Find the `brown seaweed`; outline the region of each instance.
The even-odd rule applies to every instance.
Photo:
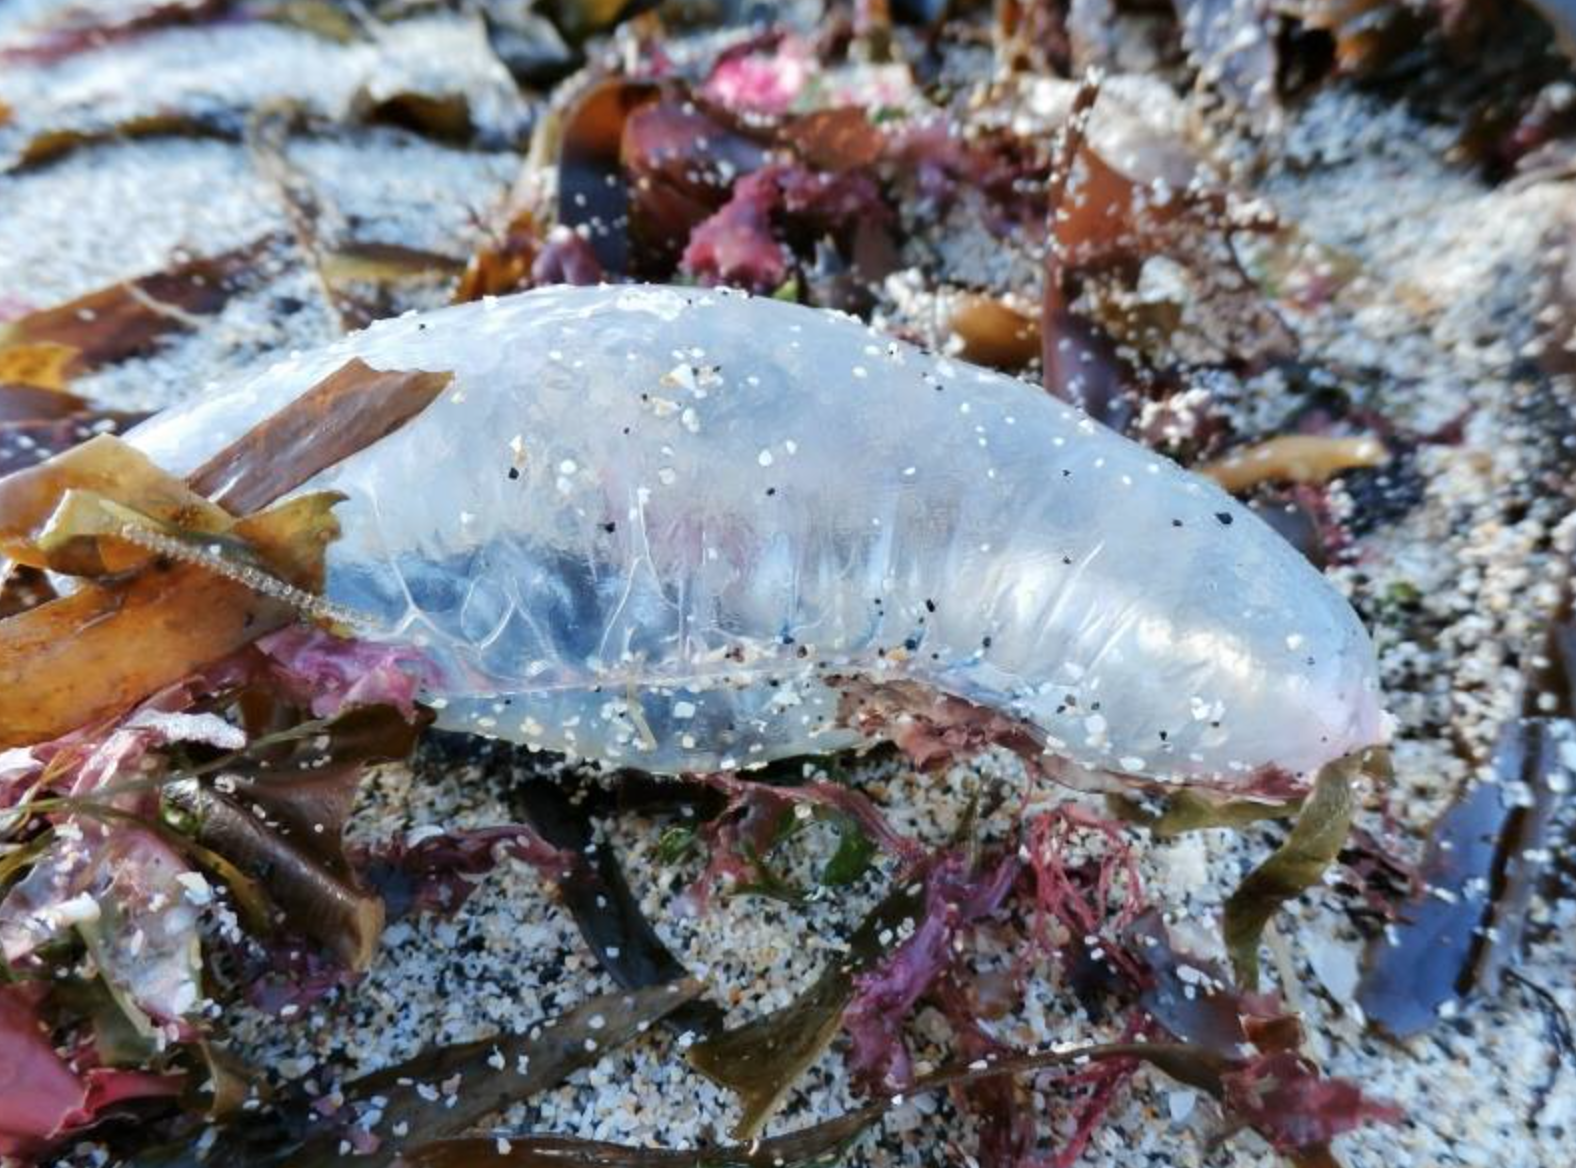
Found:
[[[849,938],[846,958],[827,967],[809,989],[787,1006],[691,1047],[689,1061],[711,1080],[734,1091],[740,1098],[743,1114],[732,1132],[733,1138],[746,1141],[757,1136],[800,1075],[825,1051],[841,1028],[844,1009],[854,992],[854,976],[875,963],[885,953],[882,937],[920,914],[923,899],[914,883],[905,883],[883,900],[861,923]]]
[[[1394,1122],[1395,1109],[1367,1101],[1350,1082],[1320,1079],[1304,1060],[1283,1049],[1233,1060],[1189,1045],[1154,1042],[1121,1042],[991,1058],[935,1072],[900,1094],[883,1097],[865,1107],[785,1135],[738,1144],[680,1151],[520,1133],[447,1140],[413,1148],[405,1156],[412,1168],[459,1168],[479,1161],[508,1168],[791,1168],[798,1165],[830,1164],[891,1109],[920,1094],[952,1088],[964,1088],[995,1079],[1066,1070],[1106,1063],[1144,1062],[1172,1079],[1216,1097],[1232,1116],[1256,1126],[1279,1148],[1297,1154],[1302,1164],[1333,1163],[1324,1146],[1332,1136],[1369,1122]]]
[[[114,437],[100,436],[73,448],[48,462],[0,479],[0,553],[17,563],[74,575],[95,575],[126,571],[151,561],[152,553],[119,537],[119,525],[127,522],[153,529],[208,535],[223,533],[233,525],[234,517],[152,463],[135,448]],[[110,508],[125,512],[105,528],[100,521]]]
[[[283,496],[321,471],[393,433],[421,411],[450,383],[453,374],[441,372],[375,370],[354,358],[282,410],[263,421],[213,457],[188,478],[193,489],[235,514],[247,514]]]
[[[559,895],[573,917],[581,935],[601,965],[621,988],[633,990],[683,981],[690,974],[659,938],[630,888],[614,850],[607,842],[598,842],[586,800],[576,802],[555,783],[539,780],[522,784],[516,796],[531,823],[547,843],[572,857],[570,865],[556,876]],[[668,1014],[668,1022],[679,1030],[704,1035],[720,1029],[723,1013],[714,1003],[697,999]]]
[[[385,1140],[379,1149],[359,1161],[374,1166],[392,1163],[419,1145],[465,1131],[516,1100],[530,1097],[559,1083],[573,1071],[596,1063],[604,1054],[637,1039],[654,1022],[697,998],[704,986],[693,979],[596,997],[529,1033],[511,1034],[430,1050],[407,1062],[347,1084],[346,1098],[355,1103],[381,1096],[383,1120],[397,1132],[404,1123],[409,1134]],[[429,1085],[454,1084],[431,1100]]]
[[[174,683],[296,618],[295,606],[215,570],[213,562],[157,561],[129,578],[80,587],[76,592],[0,622],[0,747],[46,742],[126,707],[162,687]],[[308,595],[320,586],[324,550],[337,531],[330,509],[337,496],[310,496],[237,522],[228,533],[258,556],[284,585]]]
[[[949,327],[962,343],[961,356],[967,360],[1010,372],[1020,371],[1041,355],[1040,322],[1033,317],[1018,311],[996,298],[977,294],[970,294],[959,298],[951,313]]]
[[[360,781],[368,765],[404,759],[414,747],[418,728],[388,705],[353,708],[309,735],[292,736],[287,754],[232,759],[224,768],[224,788],[192,781],[175,782],[165,788],[164,798],[183,830],[201,845],[222,856],[259,883],[282,910],[287,927],[319,942],[350,970],[364,970],[370,965],[385,920],[382,901],[365,886],[345,851],[343,832]]]
[[[534,271],[545,244],[544,232],[530,210],[517,211],[493,241],[480,249],[470,258],[453,294],[455,303],[469,302],[490,295],[500,295],[530,287]]]
[[[1286,840],[1238,886],[1226,903],[1223,919],[1223,933],[1239,983],[1249,990],[1257,988],[1259,964],[1258,948],[1263,929],[1286,901],[1317,885],[1347,839],[1354,811],[1353,774],[1362,764],[1359,758],[1349,757],[1327,765],[1320,772]]]
[[[1371,1023],[1400,1039],[1421,1032],[1472,992],[1492,996],[1521,945],[1529,902],[1552,862],[1548,838],[1567,781],[1559,751],[1569,725],[1557,719],[1525,718],[1508,723],[1501,733],[1491,763],[1493,778],[1470,782],[1429,830],[1429,842],[1420,869],[1421,889],[1399,907],[1399,918],[1369,943],[1356,1000]]]
[[[474,1127],[513,1102],[555,1087],[575,1071],[595,1064],[607,1053],[637,1039],[653,1023],[700,994],[700,983],[687,982],[595,997],[529,1031],[430,1049],[406,1062],[343,1084],[344,1106],[329,1119],[305,1096],[293,1100],[293,1106],[243,1114],[209,1142],[190,1138],[145,1152],[130,1161],[134,1168],[197,1168],[214,1163],[242,1168],[327,1168],[349,1162],[370,1167],[417,1162],[421,1147]],[[375,1134],[360,1124],[364,1114],[382,1112]],[[342,1142],[354,1134],[359,1152],[351,1159]],[[487,1140],[489,1158],[498,1152],[494,1141]]]
[[[602,82],[586,92],[564,116],[558,160],[558,222],[571,229],[583,229],[601,267],[615,277],[630,271],[630,189],[624,167],[626,129],[632,114],[657,98],[657,88],[648,83],[615,79]]]
[[[193,327],[199,318],[219,312],[274,241],[266,239],[210,257],[182,260],[166,270],[114,284],[52,308],[37,310],[0,325],[0,359],[19,346],[55,345],[72,350],[61,371],[68,377],[152,351],[167,334]]]
[[[45,741],[111,713],[290,622],[320,584],[322,550],[337,532],[331,513],[334,497],[312,496],[231,524],[228,513],[201,496],[212,493],[242,514],[265,505],[334,463],[388,434],[424,408],[449,380],[448,374],[379,373],[353,361],[228,447],[181,485],[115,439],[104,438],[0,484],[0,536],[8,556],[41,567],[91,572],[140,568],[134,575],[92,585],[0,623],[0,681],[0,741],[8,745]],[[86,555],[81,537],[46,546],[41,542],[59,507],[74,496],[88,505],[80,514],[116,520],[106,528],[92,527]],[[221,535],[217,559],[206,541],[189,539],[193,533]],[[279,586],[258,591],[258,570],[277,579]],[[142,533],[127,553],[128,532],[134,528]]]
[[[1265,821],[1295,817],[1301,805],[1301,800],[1271,802],[1254,799],[1228,797],[1209,791],[1180,790],[1156,795],[1147,793],[1143,796],[1112,795],[1107,798],[1108,809],[1117,819],[1143,827],[1158,839],[1169,839],[1192,831],[1223,827],[1240,828]]]
[[[1194,468],[1197,472],[1213,479],[1226,490],[1240,494],[1264,482],[1321,483],[1346,471],[1383,465],[1390,456],[1381,440],[1370,436],[1344,437],[1331,435],[1289,434],[1275,437],[1232,452],[1223,458]]]
[[[1215,345],[1227,364],[1251,367],[1292,352],[1295,340],[1236,256],[1232,236],[1245,231],[1261,232],[1274,226],[1269,220],[1241,213],[1227,192],[1192,180],[1180,191],[1167,181],[1142,182],[1108,163],[1088,142],[1088,123],[1099,93],[1098,82],[1086,82],[1078,91],[1059,143],[1046,194],[1049,211],[1041,324],[1043,383],[1047,390],[1119,429],[1128,427],[1143,396],[1167,397],[1177,374],[1168,341],[1178,322],[1162,314],[1133,312],[1129,295],[1145,262],[1158,255],[1172,259],[1188,273],[1194,307],[1207,312]],[[1091,311],[1082,314],[1074,305],[1092,297]]]

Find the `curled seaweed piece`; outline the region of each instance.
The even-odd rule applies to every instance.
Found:
[[[390,841],[369,850],[355,861],[357,867],[382,899],[390,921],[421,912],[449,916],[458,911],[478,885],[474,879],[492,870],[504,857],[517,858],[537,868],[546,878],[557,879],[572,863],[570,858],[541,839],[533,827],[525,824],[498,824],[484,828],[412,833],[416,838]]]
[[[129,544],[122,530],[128,523],[152,531],[217,537],[232,528],[234,518],[119,439],[103,436],[80,445],[45,464],[0,480],[0,551],[17,563],[72,575],[95,576],[121,573],[145,565],[150,558]]]
[[[1113,795],[1108,797],[1108,806],[1117,818],[1145,828],[1157,839],[1169,839],[1193,831],[1221,827],[1242,827],[1268,820],[1294,817],[1300,808],[1301,800],[1271,802],[1254,799],[1225,797],[1208,790],[1166,792],[1158,798]]]
[[[1371,436],[1347,437],[1320,435],[1282,435],[1234,452],[1219,460],[1194,468],[1200,473],[1213,479],[1229,492],[1240,493],[1264,482],[1321,483],[1349,470],[1382,466],[1390,457],[1383,443]]]
[[[1223,933],[1239,983],[1251,991],[1258,985],[1260,939],[1266,925],[1284,903],[1317,884],[1346,841],[1354,814],[1353,776],[1365,762],[1360,756],[1348,756],[1322,768],[1287,838],[1268,859],[1247,876],[1228,899],[1223,916]]]
[[[1027,366],[1041,354],[1040,322],[993,297],[969,293],[959,298],[950,315],[949,328],[962,344],[960,355],[967,360],[1007,371],[1016,371]]]
[[[572,230],[584,224],[587,240],[601,268],[615,277],[624,275],[630,268],[629,234],[631,197],[624,165],[629,122],[635,112],[656,99],[658,90],[648,83],[617,79],[605,81],[586,92],[564,116],[558,153],[558,222]]]

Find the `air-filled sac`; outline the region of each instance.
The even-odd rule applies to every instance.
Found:
[[[432,662],[440,723],[663,773],[723,769],[849,746],[860,737],[836,718],[845,679],[910,682],[1023,720],[1048,751],[1091,769],[1154,778],[1240,782],[1270,766],[1301,775],[1385,736],[1372,644],[1345,599],[1278,535],[1219,489],[1020,381],[898,344],[848,317],[723,291],[656,287],[554,288],[388,321],[142,425],[130,441],[181,474],[356,356],[378,369],[453,371],[451,387],[408,425],[301,487],[343,491],[342,537],[329,551],[328,598],[363,615],[362,638],[417,646]]]

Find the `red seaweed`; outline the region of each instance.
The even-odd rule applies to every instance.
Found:
[[[924,913],[913,933],[876,968],[855,978],[853,996],[844,1014],[844,1024],[853,1042],[849,1061],[853,1074],[870,1091],[901,1091],[913,1082],[912,1060],[902,1039],[902,1028],[919,1000],[926,995],[955,960],[959,934],[997,913],[1021,870],[1016,855],[977,864],[959,851],[938,857],[926,875]]]

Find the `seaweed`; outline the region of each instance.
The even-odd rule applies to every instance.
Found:
[[[1033,886],[1033,935],[1041,950],[1058,955],[1075,993],[1092,1017],[1101,1014],[1104,999],[1111,990],[1141,984],[1141,965],[1122,943],[1121,935],[1138,917],[1145,905],[1145,889],[1130,845],[1118,826],[1074,806],[1041,815],[1026,825],[1025,838],[1028,866]],[[1074,866],[1067,863],[1070,842],[1092,836],[1104,841],[1100,854]],[[1061,943],[1051,927],[1054,921],[1067,936]],[[1119,904],[1113,921],[1111,910],[1113,898]]]
[[[1369,1021],[1397,1038],[1405,1038],[1423,1031],[1472,992],[1495,995],[1523,940],[1529,902],[1552,863],[1548,840],[1568,783],[1560,750],[1569,742],[1569,725],[1558,719],[1524,718],[1509,722],[1501,732],[1490,763],[1492,778],[1468,783],[1430,829],[1417,892],[1398,907],[1398,918],[1369,943],[1356,999]]]
[[[746,179],[768,162],[768,145],[683,89],[669,89],[631,115],[622,130],[622,159],[633,194],[629,202],[627,231],[632,251],[631,271],[645,279],[659,279],[673,272],[697,228],[712,215],[720,213],[738,188],[737,181]]]
[[[16,563],[73,575],[96,576],[121,573],[148,563],[154,557],[125,536],[124,525],[140,525],[166,533],[179,532],[211,536],[223,533],[233,525],[232,517],[186,484],[163,471],[133,447],[117,438],[101,435],[45,463],[0,481],[0,551]]]
[[[643,13],[658,7],[656,0],[550,0],[543,7],[557,26],[571,41],[578,42],[597,33],[607,31]]]
[[[996,298],[978,294],[967,294],[959,298],[950,315],[949,328],[962,344],[960,355],[967,360],[1011,372],[1025,368],[1041,355],[1040,322]]]
[[[1352,779],[1364,760],[1350,756],[1322,768],[1286,840],[1241,882],[1226,903],[1222,923],[1226,943],[1239,983],[1251,990],[1257,987],[1259,964],[1258,948],[1263,929],[1284,903],[1318,884],[1348,837],[1354,811]]]
[[[890,1110],[923,1093],[1072,1068],[1060,1081],[1077,1080],[1092,1065],[1144,1062],[1172,1079],[1208,1093],[1305,1164],[1332,1162],[1315,1160],[1332,1137],[1369,1122],[1395,1122],[1395,1109],[1366,1100],[1351,1082],[1321,1079],[1306,1061],[1283,1050],[1235,1060],[1211,1054],[1191,1046],[1157,1042],[1118,1042],[988,1058],[944,1069],[919,1080],[904,1092],[885,1096],[864,1107],[789,1134],[737,1144],[681,1151],[512,1132],[436,1142],[411,1148],[404,1157],[413,1168],[456,1168],[482,1160],[509,1168],[772,1168],[831,1163]]]
[[[657,87],[645,82],[610,78],[587,90],[563,116],[557,153],[558,181],[557,221],[572,230],[582,229],[600,267],[614,277],[630,272],[631,194],[625,163],[629,148],[625,144],[633,114],[657,99]]]
[[[1247,1005],[1232,985],[1230,974],[1221,964],[1175,948],[1160,911],[1150,908],[1130,924],[1123,938],[1144,967],[1146,982],[1138,999],[1146,1013],[1175,1038],[1219,1055],[1236,1056],[1248,1041],[1242,1020]]]
[[[731,1136],[740,1141],[755,1139],[794,1083],[832,1043],[842,1026],[845,1007],[856,990],[855,978],[872,967],[882,956],[885,937],[920,914],[924,903],[919,884],[909,881],[899,886],[868,914],[847,940],[846,957],[828,966],[807,990],[789,1005],[692,1046],[688,1055],[690,1063],[713,1081],[737,1093],[743,1113]]]
[[[377,1109],[392,1132],[405,1130],[407,1134],[384,1141],[361,1161],[373,1165],[390,1164],[418,1145],[463,1132],[518,1099],[525,1099],[557,1084],[574,1071],[637,1039],[655,1022],[696,999],[703,987],[697,980],[685,980],[606,995],[582,1003],[564,1015],[530,1031],[428,1050],[411,1060],[346,1084],[345,1095],[351,1107],[378,1099]]]
[[[598,840],[586,803],[574,801],[554,783],[535,781],[522,784],[516,796],[530,822],[549,847],[556,849],[567,860],[557,876],[559,894],[599,964],[620,987],[632,990],[678,982],[690,974],[665,946],[633,895],[613,847]],[[706,1035],[721,1028],[722,1012],[713,1002],[696,999],[667,1016],[674,1028]]]
[[[712,216],[693,226],[682,255],[683,270],[704,280],[769,292],[785,281],[792,252],[781,239],[807,233],[813,238],[842,239],[842,251],[858,260],[853,233],[858,226],[880,226],[889,216],[877,185],[869,176],[850,172],[820,172],[798,166],[774,164],[763,167],[736,183],[729,201]],[[885,273],[864,273],[865,280]]]
[[[130,117],[108,124],[92,124],[43,130],[34,135],[0,167],[12,173],[46,167],[77,151],[129,140],[155,138],[180,138],[226,142],[240,138],[240,128],[233,111],[211,110],[198,114],[156,112]]]
[[[1021,863],[1015,855],[987,858],[954,853],[939,856],[925,876],[923,912],[913,932],[874,968],[854,978],[855,993],[844,1013],[844,1023],[852,1042],[848,1065],[855,1078],[869,1093],[906,1090],[914,1080],[912,1061],[901,1032],[916,1005],[955,964],[964,931],[993,916],[1002,906],[1018,877]]]
[[[534,214],[523,209],[516,212],[487,245],[477,250],[468,261],[452,296],[456,304],[530,288],[533,284],[535,267],[544,248],[543,232]]]
[[[936,852],[867,919],[851,942],[849,961],[830,967],[794,1004],[694,1047],[690,1061],[715,1080],[739,1093],[745,1111],[733,1138],[754,1139],[798,1076],[834,1040],[840,1015],[853,1040],[850,1064],[877,1097],[929,1089],[930,1080],[915,1080],[903,1047],[903,1023],[921,998],[940,1005],[955,1032],[955,1055],[975,1068],[1007,1066],[1020,1057],[996,1040],[985,1023],[1001,997],[968,966],[969,946],[959,944],[969,924],[1006,907],[1028,871],[1034,894],[1033,938],[1040,951],[1057,952],[1084,995],[1120,989],[1145,1011],[1125,1023],[1130,1038],[1157,1024],[1181,1041],[1123,1046],[1063,1080],[1084,1093],[1076,1100],[1074,1134],[1055,1162],[1072,1163],[1128,1073],[1142,1060],[1215,1096],[1235,1122],[1247,1123],[1306,1164],[1328,1156],[1327,1141],[1360,1122],[1395,1118],[1395,1110],[1366,1100],[1352,1084],[1322,1078],[1300,1049],[1301,1033],[1273,999],[1242,993],[1220,967],[1174,948],[1156,910],[1146,908],[1131,853],[1118,828],[1075,809],[1039,817],[1028,827],[1023,849],[971,857],[959,850]],[[981,1162],[1003,1166],[1033,1162],[1036,1127],[1025,1103],[1010,1086],[989,1073],[955,1084],[981,1118]],[[1076,865],[1069,863],[1069,842],[1092,831],[1107,841],[1102,854]],[[914,922],[904,941],[883,954],[882,947],[907,919]],[[722,1163],[743,1150],[706,1150]]]
[[[834,1165],[861,1135],[880,1117],[874,1110],[849,1113],[791,1134],[727,1147],[710,1147],[688,1151],[623,1145],[571,1137],[514,1134],[438,1141],[412,1149],[404,1161],[413,1168],[463,1168],[481,1161],[504,1168],[766,1168],[806,1168],[810,1165]]]
[[[34,410],[22,398],[32,396],[32,391],[11,386],[0,388],[0,438],[0,478],[25,470],[98,436],[123,433],[146,418],[146,414],[129,411],[107,410],[91,407],[54,417],[18,417],[14,415]]]
[[[54,1049],[38,1012],[46,987],[38,983],[0,985],[0,1107],[0,1157],[32,1158],[54,1142],[125,1109],[126,1104],[141,1099],[164,1100],[180,1093],[181,1077],[101,1067],[75,1071]]]
[[[1331,435],[1289,434],[1275,437],[1234,452],[1218,460],[1193,468],[1234,493],[1242,493],[1264,482],[1321,483],[1350,470],[1383,466],[1390,456],[1383,443],[1374,437],[1340,437]]]
[[[595,997],[525,1033],[502,1034],[477,1041],[429,1049],[406,1062],[343,1084],[343,1105],[327,1119],[309,1100],[299,1098],[293,1108],[278,1107],[245,1113],[207,1140],[183,1139],[142,1152],[128,1162],[135,1168],[194,1168],[215,1162],[245,1168],[322,1168],[347,1162],[346,1142],[357,1150],[354,1162],[372,1167],[416,1161],[420,1148],[473,1127],[511,1103],[556,1086],[575,1071],[596,1063],[608,1052],[635,1040],[653,1023],[697,996],[703,987],[693,981]]]
[[[1211,334],[1193,338],[1218,351],[1221,364],[1249,368],[1292,353],[1295,339],[1240,263],[1232,241],[1238,233],[1274,230],[1274,220],[1239,207],[1227,191],[1206,184],[1188,159],[1185,179],[1159,152],[1146,166],[1155,172],[1142,180],[1114,167],[1088,143],[1088,126],[1099,94],[1099,81],[1085,81],[1077,93],[1057,147],[1047,192],[1048,220],[1041,327],[1044,388],[1119,430],[1130,428],[1145,397],[1165,398],[1175,387],[1180,360],[1169,348],[1181,318],[1134,309],[1131,293],[1147,261],[1163,256],[1184,272],[1189,304]]]
[[[1294,817],[1301,806],[1301,801],[1269,802],[1254,799],[1225,797],[1215,792],[1200,790],[1165,791],[1157,798],[1116,795],[1108,797],[1108,807],[1117,818],[1145,828],[1157,839],[1169,839],[1192,831],[1223,827],[1240,828],[1267,820]]]
[[[295,602],[254,588],[255,569],[244,563],[222,575],[223,557],[155,562],[128,577],[90,585],[0,622],[0,746],[44,743],[125,708],[162,687],[171,685],[297,618]],[[337,530],[330,510],[337,496],[309,496],[239,521],[226,533],[268,567],[279,588],[291,590],[287,595],[309,599],[321,577],[324,549]]]
[[[193,489],[234,514],[245,515],[276,500],[325,469],[398,430],[436,398],[452,379],[452,374],[441,372],[375,370],[354,358],[281,410],[263,421],[214,456],[188,478]]]
[[[803,825],[800,816],[830,818],[841,835],[839,849],[819,878],[823,887],[835,884],[860,856],[881,850],[897,858],[907,871],[923,860],[924,851],[914,840],[895,832],[866,796],[838,783],[820,780],[792,786],[775,786],[725,773],[703,776],[704,786],[728,796],[726,804],[698,833],[711,848],[707,867],[689,893],[696,909],[704,907],[713,882],[727,881],[734,892],[764,894],[791,901],[802,899],[805,893],[782,880],[766,863],[769,853],[791,832]],[[850,832],[864,837],[864,842],[849,842]]]
[[[822,171],[843,172],[862,170],[874,166],[886,156],[889,146],[885,132],[871,121],[865,109],[851,106],[841,106],[813,111],[787,119],[778,130],[777,139],[790,148],[805,165]]]
[[[890,149],[886,134],[858,108],[835,107],[792,116],[751,116],[749,99],[721,78],[730,63],[747,59],[746,47],[720,58],[711,79],[697,92],[677,80],[608,79],[586,90],[564,115],[557,146],[558,179],[557,222],[594,255],[597,274],[666,280],[679,270],[704,279],[772,291],[785,284],[792,264],[830,237],[852,281],[877,281],[895,266],[895,248],[886,229],[891,218],[872,171]],[[516,280],[536,263],[530,239],[520,238],[512,265],[505,255],[478,268],[513,269]],[[578,283],[576,269],[560,265],[562,277]],[[532,272],[531,283],[547,282],[548,273]],[[577,267],[589,279],[593,272],[583,261]]]
[[[288,754],[272,751],[260,758],[244,754],[226,761],[222,787],[184,778],[163,786],[166,815],[186,834],[257,881],[281,910],[286,926],[319,942],[348,968],[359,971],[369,967],[384,923],[384,904],[361,879],[345,850],[342,833],[364,770],[375,763],[402,760],[413,750],[418,727],[390,706],[358,706],[323,725],[308,724],[288,735]]]
[[[483,828],[415,833],[419,838],[389,841],[355,857],[355,867],[382,899],[389,921],[425,912],[450,917],[460,909],[478,885],[473,878],[491,871],[504,856],[521,859],[554,880],[572,868],[573,858],[544,841],[531,826],[523,824],[498,824]]]
[[[52,308],[32,311],[0,325],[0,362],[17,361],[17,349],[26,346],[33,357],[43,353],[39,346],[53,347],[51,355],[64,379],[152,351],[168,333],[192,328],[201,318],[219,312],[275,241],[266,238],[214,256],[184,259],[162,271],[117,283]]]

